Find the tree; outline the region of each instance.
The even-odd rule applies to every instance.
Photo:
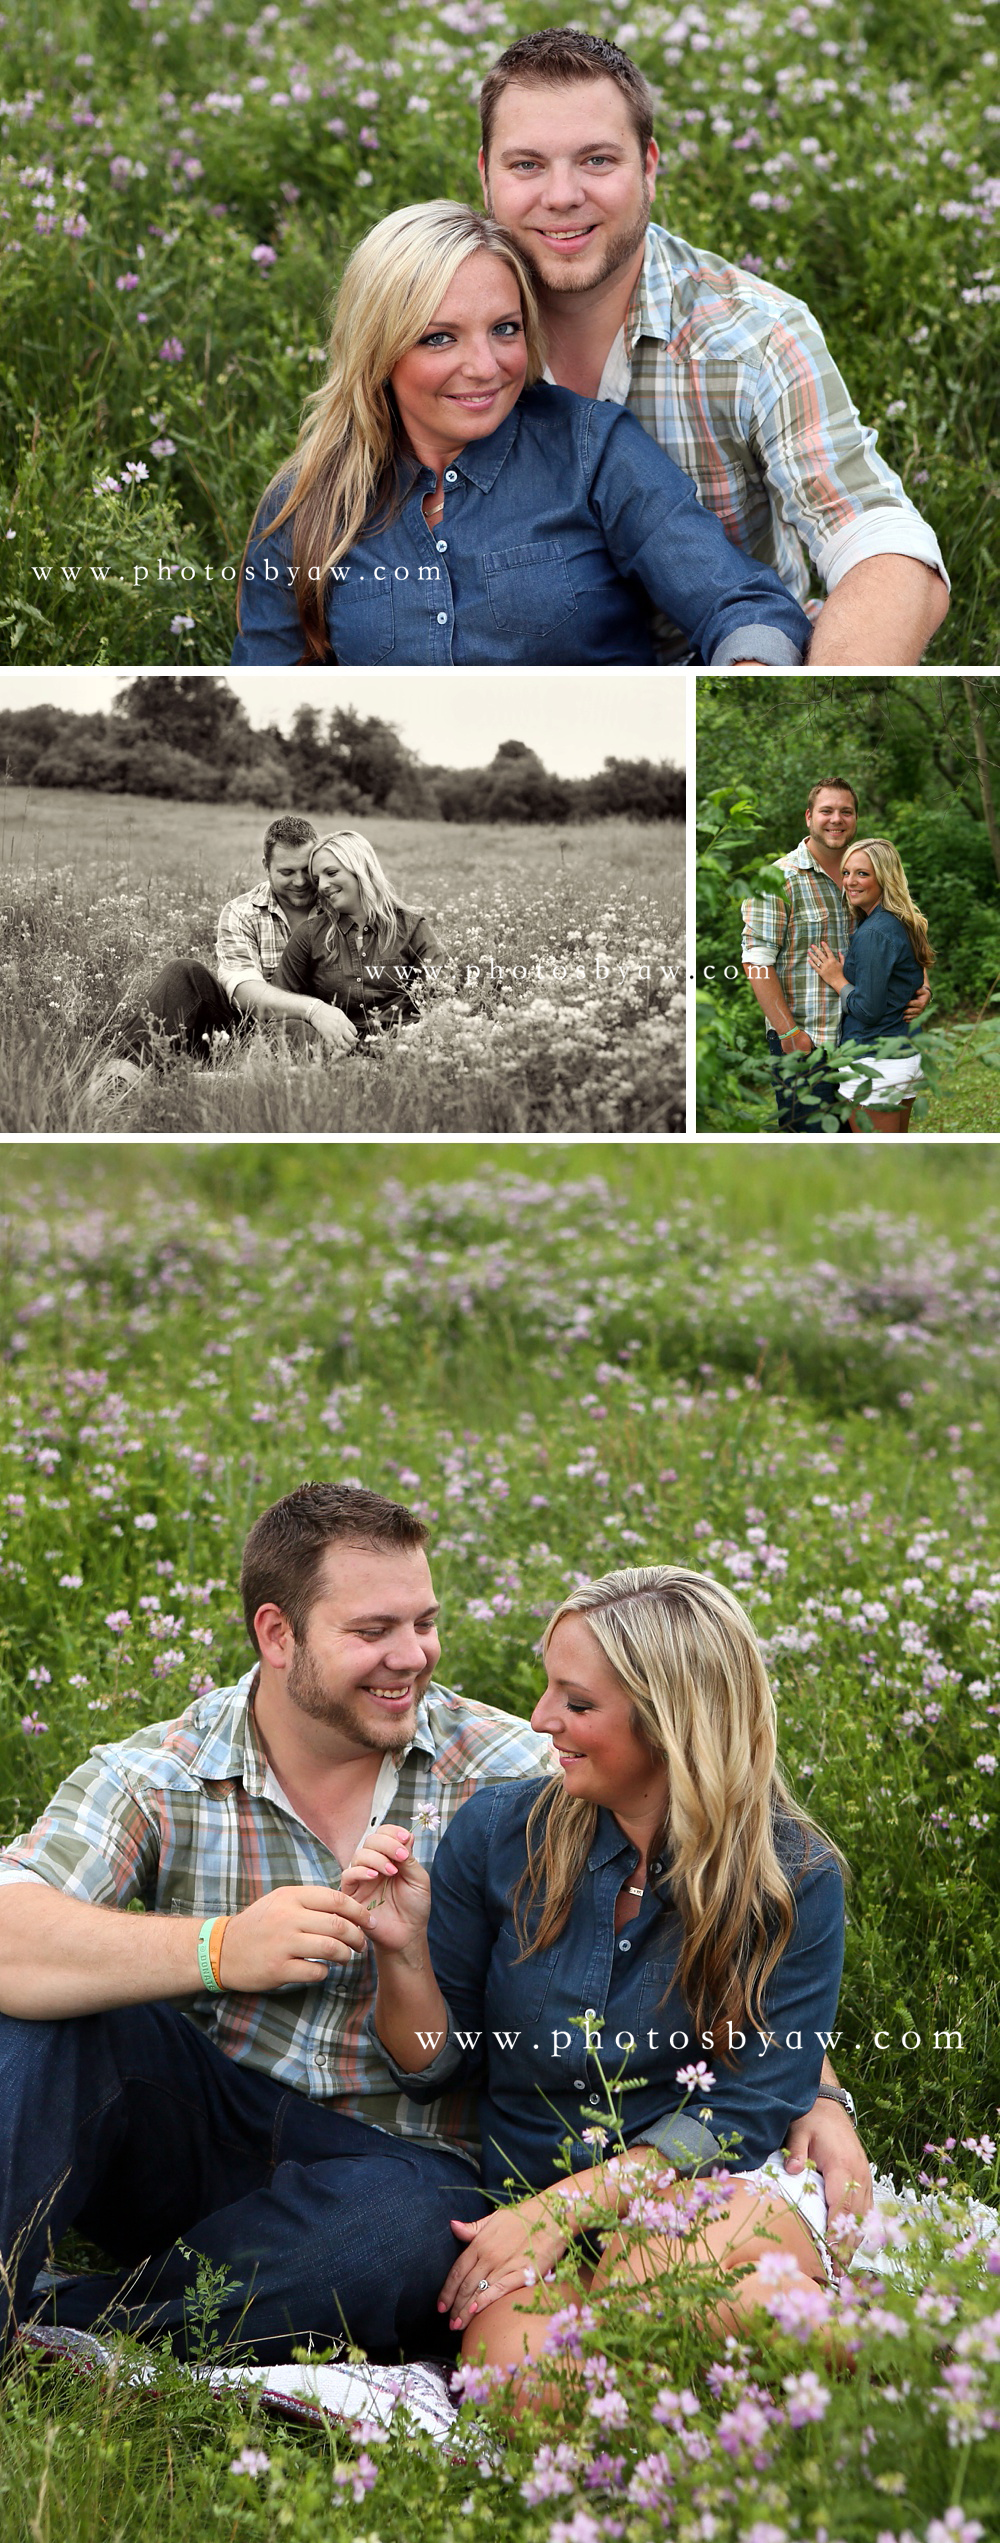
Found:
[[[165,678],[138,677],[114,700],[111,712],[117,726],[124,729],[130,738],[157,741],[198,758],[210,759],[216,766],[233,765],[245,756],[252,734],[247,712],[224,678],[182,673]]]
[[[384,806],[395,787],[405,783],[409,771],[418,765],[413,755],[402,743],[397,728],[377,716],[363,717],[350,707],[333,709],[326,738],[329,761],[328,785],[350,787],[355,801],[362,799],[376,809]]]

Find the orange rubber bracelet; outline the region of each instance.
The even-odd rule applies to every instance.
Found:
[[[221,1951],[224,1934],[230,1920],[229,1915],[222,1915],[215,1920],[208,1941],[209,1962],[217,1988],[222,1992],[222,1983],[220,1971],[220,1963]]]

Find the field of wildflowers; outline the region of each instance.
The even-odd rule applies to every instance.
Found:
[[[716,2282],[699,2246],[700,2193],[690,2199],[685,2262],[663,2282],[555,2320],[541,2416],[513,2423],[505,2391],[469,2374],[466,2417],[446,2453],[413,2431],[277,2432],[233,2397],[214,2402],[164,2358],[149,2389],[26,2368],[0,2386],[0,2520],[7,2543],[177,2543],[288,2532],[321,2543],[399,2543],[416,2529],[448,2543],[487,2533],[544,2543],[982,2543],[993,2535],[1000,2456],[996,1777],[1000,1769],[996,1527],[999,1166],[992,1148],[927,1160],[804,1154],[793,1179],[769,1151],[737,1186],[728,1151],[516,1145],[504,1153],[357,1144],[346,1190],[342,1151],[193,1146],[154,1166],[141,1149],[10,1151],[0,1340],[7,1375],[0,1486],[0,1561],[6,1592],[0,1677],[0,1830],[20,1828],[91,1741],[165,1715],[245,1665],[234,1587],[242,1533],[262,1504],[309,1473],[351,1474],[416,1503],[430,1519],[444,1613],[444,1682],[526,1712],[534,1699],[539,1625],[570,1581],[623,1561],[689,1560],[737,1586],[774,1667],[786,1772],[853,1866],[846,1972],[835,2052],[874,2161],[898,2183],[865,2264],[801,2304],[772,2263],[764,2314],[726,2346],[702,2327]]]
[[[499,830],[379,817],[365,827],[402,897],[431,914],[447,953],[443,974],[418,1023],[335,1063],[267,1035],[223,1052],[209,1071],[180,1061],[111,1102],[92,1082],[114,1041],[115,1022],[136,1008],[155,970],[173,953],[213,960],[217,914],[225,897],[256,879],[266,816],[230,806],[207,808],[51,792],[25,805],[19,789],[8,807],[9,860],[0,864],[0,1127],[7,1131],[178,1131],[661,1131],[684,1126],[683,825],[612,822]]]
[[[5,658],[22,663],[220,663],[230,656],[237,566],[257,498],[293,442],[303,397],[320,376],[329,300],[349,248],[390,208],[434,195],[475,197],[476,93],[486,67],[512,37],[548,20],[543,0],[450,0],[333,8],[332,0],[229,0],[84,0],[50,7],[43,31],[30,0],[7,0],[0,127],[0,322],[7,347],[0,499],[8,579],[0,619]],[[686,0],[668,8],[642,0],[626,21],[599,0],[583,0],[578,21],[624,42],[654,84],[665,163],[656,209],[668,227],[775,279],[816,309],[866,422],[938,531],[954,582],[951,616],[930,651],[941,662],[993,661],[997,610],[997,420],[989,382],[996,363],[997,57],[992,7],[943,11],[936,0]]]

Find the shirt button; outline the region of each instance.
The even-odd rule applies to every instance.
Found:
[[[437,615],[437,623],[442,626],[447,625],[448,621],[448,616],[447,612],[439,612]]]
[[[585,2090],[585,2078],[574,2079],[573,2089],[581,2092]]]
[[[629,1952],[632,1946],[628,1939],[623,1939],[619,1941],[618,1947],[620,1952]]]
[[[652,1865],[652,1870],[654,1874],[659,1874],[662,1869],[662,1860],[658,1858]]]
[[[594,2107],[598,2107],[600,2098],[598,2094],[594,2093],[589,2096],[589,2106]]]
[[[444,539],[439,539],[436,543],[437,552],[442,553],[447,553],[448,542]]]
[[[444,472],[444,483],[453,484],[458,482],[458,472],[453,469],[449,469]]]
[[[328,2056],[324,2053],[320,2053],[316,2055],[314,2062],[317,2069],[325,2069],[328,2065]]]

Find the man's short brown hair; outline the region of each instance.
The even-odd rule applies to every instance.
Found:
[[[265,862],[269,867],[277,847],[284,845],[299,847],[315,844],[318,835],[312,824],[302,816],[282,815],[272,821],[265,834],[263,852]]]
[[[507,48],[487,75],[479,97],[484,160],[488,163],[497,104],[509,85],[568,85],[576,81],[608,78],[618,87],[626,102],[643,160],[653,135],[654,105],[653,93],[640,70],[620,48],[609,41],[573,27],[553,27],[527,34]]]
[[[333,1483],[305,1483],[263,1512],[252,1528],[245,1544],[241,1568],[240,1589],[248,1636],[255,1651],[260,1652],[253,1619],[262,1605],[273,1602],[286,1618],[298,1643],[304,1638],[309,1614],[318,1594],[318,1577],[329,1546],[348,1542],[378,1551],[409,1550],[427,1545],[428,1529],[413,1511],[363,1487]]]
[[[859,799],[853,787],[848,781],[838,778],[833,778],[817,782],[812,788],[806,802],[806,815],[810,815],[816,801],[823,791],[835,791],[848,793],[852,799],[856,816],[859,808]]]

